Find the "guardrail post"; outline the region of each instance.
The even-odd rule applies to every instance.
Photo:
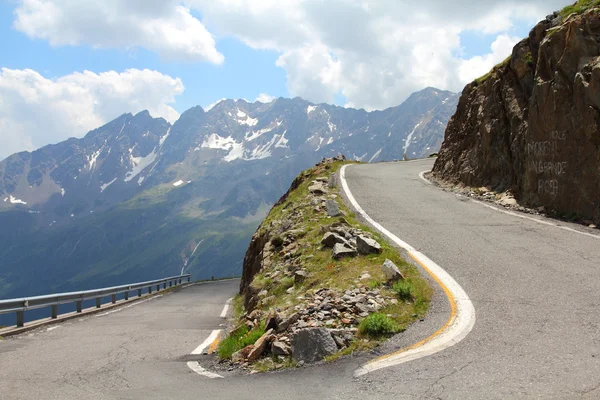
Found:
[[[167,288],[167,284],[165,281],[163,284],[163,289],[166,289]]]
[[[151,285],[148,289],[148,293],[151,294],[152,292],[152,287]]]
[[[158,284],[156,288],[157,291],[160,291],[160,284]]]
[[[16,323],[17,327],[23,327],[24,325],[24,311],[17,311],[16,314],[16,319],[17,319]]]
[[[77,313],[81,313],[82,311],[82,302],[81,300],[76,302],[76,309]]]
[[[142,289],[138,289],[138,297],[142,297]]]
[[[170,281],[169,283],[169,287],[172,287],[173,285],[173,281]]]
[[[101,308],[101,298],[99,297],[97,298],[96,299],[96,308]]]
[[[124,297],[125,300],[128,300],[129,298],[129,292],[125,292]]]
[[[182,283],[182,279],[180,277],[179,281],[179,285],[183,284]]]
[[[191,280],[191,277],[188,276],[187,280],[188,284]]]
[[[116,294],[113,294],[112,297],[112,304],[115,304],[117,300],[116,298]]]
[[[53,319],[57,319],[58,313],[58,305],[56,304],[52,305],[51,306],[51,318]]]

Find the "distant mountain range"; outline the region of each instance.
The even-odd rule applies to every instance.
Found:
[[[190,272],[195,279],[240,274],[243,255],[252,234],[270,207],[288,187],[294,176],[323,158],[341,153],[352,159],[370,162],[423,157],[439,150],[447,123],[457,107],[458,94],[429,88],[411,95],[401,106],[371,112],[322,104],[313,104],[300,98],[279,98],[269,103],[223,100],[208,111],[198,106],[188,110],[172,125],[161,118],[153,118],[145,111],[135,115],[125,114],[79,139],[72,139],[34,151],[15,154],[0,162],[0,298],[96,287]]]

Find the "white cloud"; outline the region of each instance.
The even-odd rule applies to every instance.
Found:
[[[180,1],[172,0],[60,0],[20,0],[15,12],[14,28],[33,38],[46,39],[52,46],[73,45],[87,45],[97,48],[122,48],[127,49],[142,47],[158,53],[167,59],[206,61],[220,65],[224,60],[224,56],[216,50],[214,38],[199,20],[193,16],[188,8],[180,5]]]
[[[516,21],[527,21],[531,26],[550,12],[564,6],[565,0],[509,0],[501,2],[494,0],[432,0],[424,2],[384,0],[189,0],[190,6],[200,10],[208,26],[217,34],[233,36],[256,49],[270,49],[281,53],[276,64],[287,72],[287,87],[291,95],[304,97],[314,102],[333,102],[337,94],[342,93],[352,105],[369,109],[385,108],[402,102],[410,93],[430,85],[459,92],[464,85],[507,56],[515,39],[508,34]],[[494,44],[487,53],[465,60],[459,56],[461,48],[460,34],[465,31],[497,35]]]
[[[507,35],[499,35],[496,40],[492,43],[491,48],[492,52],[482,56],[476,56],[466,60],[462,60],[459,69],[460,80],[464,82],[472,81],[474,78],[482,76],[488,72],[497,64],[505,60],[507,56],[511,54],[513,48],[521,39]]]
[[[272,102],[275,98],[275,97],[265,93],[262,93],[254,100],[263,103],[268,103]]]
[[[112,71],[97,74],[87,71],[72,74],[49,80],[31,69],[17,70],[2,68],[0,72],[0,151],[0,159],[19,151],[35,149],[47,144],[61,141],[73,136],[79,137],[126,112],[136,113],[146,108],[154,117],[162,117],[172,122],[180,116],[169,104],[174,103],[174,97],[183,92],[184,87],[180,79],[175,79],[155,71],[130,69],[120,73]]]

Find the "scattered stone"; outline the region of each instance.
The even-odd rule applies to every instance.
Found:
[[[343,244],[338,243],[334,245],[333,249],[333,253],[332,255],[334,259],[340,259],[344,257],[354,257],[358,254],[356,250],[355,249]]]
[[[274,329],[269,329],[265,334],[258,339],[255,343],[247,358],[249,362],[255,361],[261,356],[265,349],[267,345],[267,339],[272,333]]]
[[[335,200],[327,199],[326,202],[326,208],[327,212],[330,217],[336,217],[341,215],[342,214],[340,208],[338,204]]]
[[[298,321],[300,317],[300,313],[296,313],[279,323],[278,330],[278,332],[283,332],[288,330],[292,325]]]
[[[368,280],[372,279],[372,276],[367,272],[366,272],[362,274],[359,279],[361,281]]]
[[[278,326],[281,321],[281,320],[278,314],[274,311],[270,312],[265,321],[265,330],[271,330],[276,331],[278,330]]]
[[[507,206],[516,206],[517,204],[517,202],[512,195],[508,193],[504,193],[498,202],[500,205]]]
[[[298,270],[294,272],[294,282],[300,284],[304,282],[308,276],[308,272],[304,270]]]
[[[364,255],[376,253],[377,254],[381,253],[382,251],[381,245],[376,241],[372,239],[366,237],[362,235],[356,237],[357,248],[359,253]]]
[[[254,345],[249,345],[240,350],[241,355],[244,360],[247,360],[251,352],[254,348]]]
[[[287,344],[283,342],[275,340],[271,345],[271,353],[277,356],[287,356],[291,354],[291,347]]]
[[[317,195],[323,195],[329,192],[328,191],[328,190],[322,182],[314,181],[312,185],[310,187],[309,185],[309,190],[312,194]]]
[[[267,297],[269,293],[268,292],[267,290],[263,290],[259,292],[257,296],[259,298],[263,298]]]
[[[328,185],[329,188],[331,189],[336,187],[336,177],[335,173],[332,173],[329,180]]]
[[[404,277],[398,268],[391,260],[387,259],[386,259],[382,267],[383,271],[385,274],[388,281],[391,281],[404,280]]]
[[[242,352],[243,349],[232,354],[232,359],[231,357],[232,362],[239,363],[243,362],[245,359],[242,353]]]
[[[322,245],[328,248],[332,248],[337,244],[349,245],[349,244],[346,239],[337,233],[331,232],[326,232],[321,241]]]
[[[311,328],[298,331],[292,338],[292,357],[296,362],[312,363],[323,360],[324,357],[335,353],[338,349],[337,344],[328,330],[323,328]]]

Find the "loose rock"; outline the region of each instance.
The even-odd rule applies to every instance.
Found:
[[[391,281],[404,280],[404,277],[398,268],[391,260],[387,259],[386,259],[382,267],[383,271],[385,274],[388,281]]]
[[[333,251],[333,255],[332,255],[334,259],[340,259],[344,257],[353,257],[357,255],[358,254],[356,250],[355,249],[343,244],[338,243],[334,245]]]
[[[272,333],[274,329],[270,329],[255,342],[254,346],[248,355],[248,361],[251,362],[255,361],[261,356],[265,349],[267,345],[267,339]]]
[[[329,331],[323,328],[311,328],[298,331],[292,338],[292,357],[296,362],[312,363],[323,360],[324,357],[335,353],[338,349],[337,345]]]
[[[338,234],[333,232],[327,232],[323,237],[321,241],[322,245],[328,248],[333,248],[336,244],[340,244],[349,245],[348,244],[347,240]]]
[[[381,245],[376,241],[372,239],[366,237],[362,235],[356,237],[357,248],[360,254],[368,255],[373,253],[378,254],[382,252]]]
[[[327,198],[326,203],[326,208],[327,212],[330,217],[336,217],[341,215],[340,207],[336,201]]]

